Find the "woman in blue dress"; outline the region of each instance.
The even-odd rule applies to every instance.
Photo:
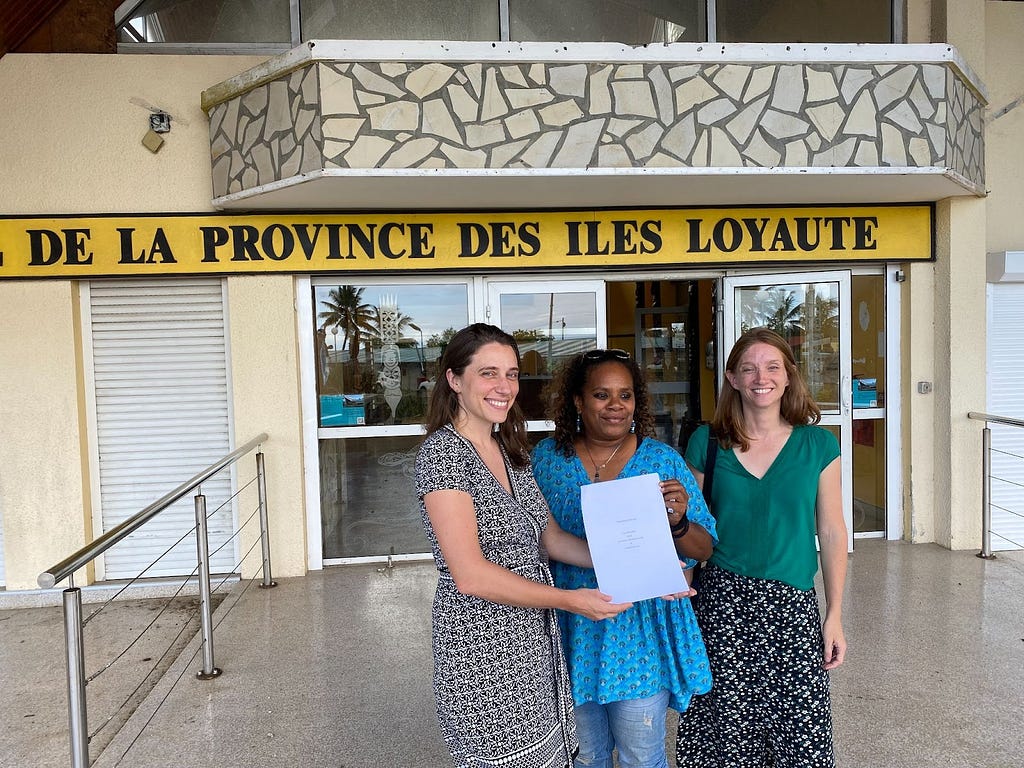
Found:
[[[615,749],[621,768],[667,768],[665,747],[667,707],[683,712],[693,695],[709,691],[712,682],[707,655],[689,599],[640,601],[613,619],[597,622],[582,616],[559,612],[559,621],[572,688],[580,749],[576,768],[612,768]],[[654,423],[643,373],[626,352],[612,349],[587,352],[570,359],[553,382],[552,405],[555,435],[540,442],[533,451],[534,474],[557,524],[567,532],[584,538],[580,488],[586,484],[652,473],[659,474],[676,550],[688,568],[711,555],[716,530],[693,476],[677,451],[653,438]],[[564,589],[597,588],[596,575],[591,568],[555,562],[552,567],[555,585]]]

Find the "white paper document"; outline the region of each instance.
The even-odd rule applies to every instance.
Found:
[[[663,496],[660,489],[658,474],[651,474],[581,486],[581,499],[583,520],[600,590],[613,597],[614,602],[632,602],[686,591],[688,587],[672,539]]]

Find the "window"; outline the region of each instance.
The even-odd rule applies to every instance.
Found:
[[[404,0],[302,0],[301,9],[302,39],[407,40],[447,40],[484,41],[498,39],[499,23],[499,7],[497,2],[474,0],[419,0],[415,3]]]
[[[825,0],[652,0],[430,0],[412,3],[399,0],[145,0],[128,0],[114,13],[119,42],[125,50],[133,44],[187,46],[187,50],[286,50],[302,40],[318,39],[583,42],[604,41],[640,45],[680,42],[812,42],[889,43],[894,39],[893,22],[906,0],[865,0],[859,3]]]
[[[717,0],[717,42],[888,43],[892,41],[892,17],[890,0],[862,0],[856,3],[840,2],[833,0],[762,0],[753,4],[747,0]]]
[[[607,41],[638,45],[654,43],[693,42],[703,40],[705,35],[704,3],[699,0],[566,0],[555,3],[544,0],[509,0],[510,39],[521,41]]]
[[[322,555],[325,561],[386,554],[400,555],[430,551],[420,520],[413,479],[415,456],[421,440],[428,399],[439,374],[438,362],[450,338],[470,321],[470,286],[468,281],[381,283],[349,277],[334,283],[319,280],[312,289],[319,438]]]
[[[141,3],[122,4],[115,18],[119,42],[187,44],[252,44],[281,43],[288,47],[291,41],[289,0],[145,0]],[[126,19],[119,18],[126,5],[134,5]]]
[[[437,365],[446,343],[457,330],[468,323],[468,287],[464,284],[432,284],[370,285],[351,283],[314,286],[314,304],[319,420],[320,428],[421,424],[424,419],[427,397],[438,376]]]

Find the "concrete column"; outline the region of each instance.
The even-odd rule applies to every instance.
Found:
[[[936,263],[911,265],[903,306],[904,435],[905,529],[913,542],[935,542],[956,550],[980,545],[981,444],[978,425],[965,416],[969,410],[983,410],[986,402],[985,363],[986,347],[985,276],[987,207],[985,198],[959,197],[940,201],[936,207]],[[984,79],[986,53],[985,0],[911,0],[907,7],[908,40],[918,42],[927,31],[931,42],[947,42],[954,45],[974,72]],[[919,393],[919,383],[926,382],[933,388],[930,394]]]
[[[71,281],[0,281],[0,475],[0,511],[4,525],[5,581],[8,590],[35,589],[38,573],[80,548],[91,535],[91,507],[84,467],[88,453],[85,435],[81,371],[78,284]]]
[[[985,265],[986,207],[984,198],[952,198],[937,205],[937,239],[939,244],[935,274],[935,369],[936,373],[934,441],[935,468],[935,541],[954,550],[980,546],[981,482],[981,445],[979,423],[968,420],[967,413],[972,410],[984,410],[986,399],[986,288]]]
[[[904,537],[914,542],[935,542],[935,465],[933,447],[935,443],[935,396],[918,393],[919,382],[935,383],[935,263],[915,263],[904,269],[908,279],[903,284],[902,307],[901,372],[903,408],[902,412],[904,500]]]
[[[295,308],[298,301],[310,301],[309,297],[296,297],[292,275],[228,277],[231,372],[236,445],[241,444],[266,431],[271,438],[264,447],[273,574],[277,577],[303,575],[306,571],[306,525],[303,475],[298,345]],[[244,520],[258,505],[256,489],[254,485],[241,495],[239,516]],[[240,551],[246,552],[258,538],[259,529],[254,520],[243,532]],[[243,577],[253,577],[260,565],[258,544],[243,568]],[[239,470],[239,478],[251,477],[255,472],[254,458],[246,456]]]

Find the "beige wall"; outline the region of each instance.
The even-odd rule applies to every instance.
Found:
[[[941,201],[936,207],[936,263],[910,265],[903,288],[903,336],[902,340],[904,516],[905,537],[916,542],[935,542],[955,550],[980,546],[981,452],[981,424],[966,417],[970,410],[982,410],[985,402],[985,273],[984,269],[985,201],[969,198]],[[920,394],[918,384],[925,381],[933,386],[931,394]]]
[[[979,547],[981,539],[981,423],[967,419],[968,411],[983,409],[986,401],[985,367],[986,363],[985,200],[961,198],[944,201],[937,207],[937,231],[943,232],[936,268],[936,352],[935,365],[937,382],[948,382],[948,389],[940,385],[935,391],[935,499],[942,502],[937,512],[935,541],[953,549]],[[948,508],[949,520],[941,516]]]
[[[904,12],[905,16],[906,43],[926,43],[933,42],[932,33],[932,15],[931,0],[906,0]]]
[[[1024,45],[1024,4],[1012,2],[987,2],[986,7],[987,48],[986,81],[990,97],[989,116],[986,134],[986,179],[989,192],[988,211],[987,251],[1024,250],[1024,228],[1021,217],[1021,205],[1024,200]]]
[[[68,213],[209,211],[211,195],[208,125],[199,107],[201,90],[254,66],[260,59],[248,57],[189,56],[9,55],[0,58],[0,90],[8,107],[0,111],[1,135],[0,214],[26,215]],[[76,282],[52,281],[0,281],[0,495],[2,500],[7,589],[33,589],[38,573],[85,543],[92,531],[85,431],[88,418],[79,400],[84,371],[73,332],[79,322]],[[286,576],[305,572],[302,469],[299,433],[294,298],[291,278],[229,279],[232,367],[236,439],[241,442],[264,430],[272,436],[266,446],[274,573]],[[148,128],[149,111],[132,100],[160,106],[175,117],[161,152],[152,154],[139,143]]]
[[[990,199],[958,198],[939,202],[936,207],[936,263],[910,266],[904,289],[902,354],[905,535],[915,542],[935,542],[956,549],[980,546],[981,443],[979,423],[968,420],[967,412],[985,407],[985,267],[987,211]],[[933,39],[953,43],[975,73],[985,79],[985,0],[934,0],[930,3],[911,3],[908,7],[908,35],[921,35],[927,17]],[[933,384],[932,394],[919,394],[917,387],[922,380]],[[989,146],[987,159],[990,169],[994,158]]]
[[[935,542],[935,517],[936,503],[932,447],[935,443],[935,399],[933,395],[923,395],[916,392],[919,381],[935,382],[935,264],[919,263],[903,268],[908,279],[902,284],[901,363],[902,445],[904,517],[903,522],[904,538],[917,542]]]
[[[76,362],[77,287],[70,281],[0,283],[0,467],[0,496],[4,501],[3,513],[6,585],[8,589],[35,589],[38,574],[84,544],[91,521],[81,458],[84,446],[84,419],[75,378]]]
[[[292,275],[273,275],[229,278],[230,355],[236,444],[241,445],[264,431],[271,437],[264,447],[273,575],[278,576],[304,575],[306,561],[305,502],[301,459],[302,444],[296,306],[297,299]],[[247,552],[258,532],[257,526],[249,526],[243,530],[242,552]],[[254,510],[257,505],[254,487],[242,496],[240,510]],[[242,576],[253,576],[260,563],[258,559],[247,561]]]
[[[0,213],[17,214],[190,211],[210,211],[211,192],[208,125],[199,103],[202,90],[257,64],[261,59],[249,57],[190,56],[148,56],[8,54],[0,59],[0,90],[8,107],[0,111],[4,174],[0,175]],[[155,155],[140,144],[149,126],[149,110],[132,100],[162,108],[175,117],[163,148]]]

